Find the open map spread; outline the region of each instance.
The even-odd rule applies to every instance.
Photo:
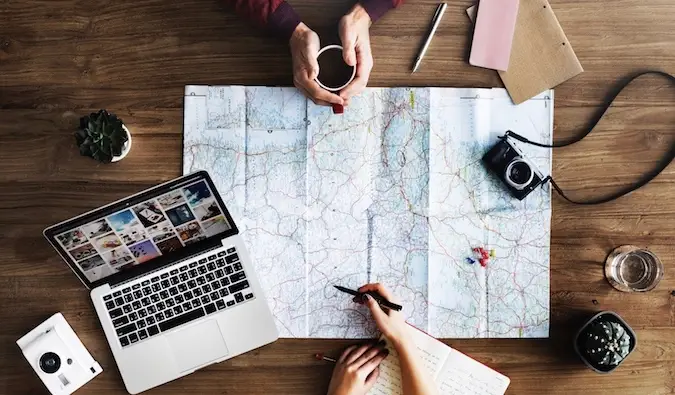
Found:
[[[504,89],[406,88],[371,88],[351,100],[343,115],[334,115],[330,108],[314,105],[293,88],[228,86],[187,86],[184,105],[184,173],[207,169],[245,239],[282,337],[360,338],[373,336],[377,331],[367,309],[332,287],[337,284],[353,289],[370,282],[382,282],[396,294],[409,323],[438,338],[506,337],[548,337],[549,324],[550,189],[538,188],[521,202],[511,197],[499,179],[486,171],[480,159],[507,129],[539,142],[551,143],[553,120],[553,91],[548,91],[515,107]],[[551,150],[522,145],[518,146],[545,176],[551,173]],[[468,261],[477,246],[495,253],[485,267]]]

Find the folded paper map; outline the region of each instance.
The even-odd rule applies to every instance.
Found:
[[[553,119],[553,91],[545,92],[515,107],[504,89],[400,88],[370,88],[352,100],[343,115],[334,115],[329,108],[314,105],[293,88],[226,86],[187,86],[184,105],[184,173],[208,169],[245,239],[282,337],[361,338],[375,335],[375,326],[367,310],[334,288],[335,284],[355,289],[368,282],[382,282],[398,295],[408,322],[436,337],[451,338],[492,337],[548,337],[549,320],[550,190],[541,187],[521,202],[512,198],[498,179],[483,168],[480,157],[509,129],[537,141],[551,143]],[[551,172],[551,150],[520,147],[545,176]],[[485,267],[467,262],[475,246],[495,251]]]

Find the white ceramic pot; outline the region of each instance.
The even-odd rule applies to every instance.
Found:
[[[127,156],[130,151],[132,143],[132,137],[130,132],[127,127],[123,124],[123,128],[126,132],[128,137],[128,139],[125,143],[120,156],[114,156],[111,161],[112,162],[117,162],[121,160]]]

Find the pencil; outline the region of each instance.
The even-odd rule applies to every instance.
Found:
[[[333,363],[336,363],[337,361],[336,359],[326,356],[322,353],[318,353],[313,357],[318,360],[322,360]]]

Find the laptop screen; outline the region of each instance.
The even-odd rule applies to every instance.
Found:
[[[60,253],[90,286],[102,283],[111,276],[136,269],[140,266],[155,266],[155,262],[169,263],[181,258],[184,250],[201,250],[198,245],[213,239],[219,240],[234,228],[232,221],[207,174],[202,172],[191,177],[187,176],[144,192],[48,229],[44,233]]]

